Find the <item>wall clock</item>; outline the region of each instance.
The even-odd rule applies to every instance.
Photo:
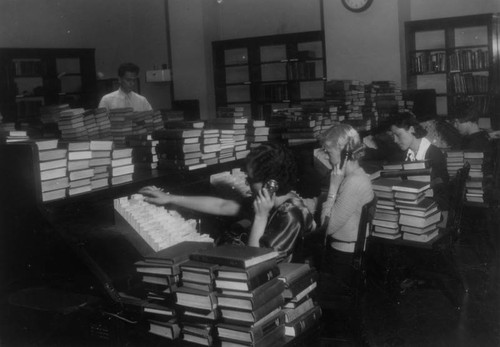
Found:
[[[344,7],[353,12],[360,12],[364,11],[370,7],[373,1],[374,0],[341,0]]]

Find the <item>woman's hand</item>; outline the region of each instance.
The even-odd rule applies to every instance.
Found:
[[[163,190],[157,187],[153,186],[148,186],[139,190],[139,194],[141,194],[145,196],[144,201],[154,204],[159,205],[164,205],[172,202],[172,198],[173,196],[168,193],[163,192]]]
[[[263,189],[258,192],[256,197],[254,200],[253,205],[255,213],[255,217],[263,217],[267,218],[270,212],[274,205],[275,201],[275,196],[273,193],[272,197],[267,189]]]
[[[342,168],[340,168],[339,164],[336,164],[331,172],[330,181],[330,187],[336,187],[336,191],[340,185],[340,184],[344,178],[345,174],[346,163],[345,162]]]

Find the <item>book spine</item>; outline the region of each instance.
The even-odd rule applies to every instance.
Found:
[[[270,333],[278,327],[284,325],[285,320],[284,316],[285,317],[283,313],[281,313],[276,317],[274,317],[270,320],[254,328],[251,332],[251,334],[253,342],[259,341],[260,340],[265,336]]]
[[[317,276],[318,276],[316,271],[310,271],[309,273],[305,275],[301,278],[296,281],[289,284],[288,288],[285,289],[284,293],[284,297],[288,299],[290,299],[294,297],[305,289],[310,285],[317,280]]]
[[[254,322],[256,322],[264,317],[272,311],[278,307],[282,306],[284,303],[284,298],[282,294],[280,294],[268,301],[257,309],[253,311],[252,315],[253,313]]]
[[[299,317],[291,323],[287,324],[285,329],[288,330],[290,327],[294,332],[293,336],[297,336],[301,334],[316,324],[320,320],[321,316],[321,310],[320,306],[316,306],[303,315]]]
[[[253,277],[248,280],[248,286],[249,290],[252,290],[256,288],[273,279],[277,276],[279,275],[279,269],[277,266],[273,268],[263,272]]]

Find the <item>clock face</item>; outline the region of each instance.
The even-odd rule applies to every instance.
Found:
[[[367,9],[372,4],[373,0],[342,0],[342,4],[349,10],[355,12],[361,12]]]

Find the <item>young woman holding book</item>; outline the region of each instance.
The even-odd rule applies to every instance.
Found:
[[[409,112],[394,114],[388,119],[386,124],[390,131],[396,144],[405,152],[405,161],[428,161],[428,165],[431,170],[431,187],[433,191],[433,198],[436,202],[443,213],[444,219],[446,222],[446,212],[449,208],[449,189],[448,185],[449,179],[446,158],[440,149],[434,145],[426,138],[427,132],[419,123],[414,115]]]
[[[280,253],[280,259],[284,261],[297,261],[302,252],[296,252],[301,246],[304,235],[315,228],[314,218],[301,199],[293,190],[297,180],[297,167],[292,153],[282,145],[269,143],[252,149],[246,158],[246,165],[247,179],[252,192],[252,196],[239,201],[220,198],[212,196],[187,196],[168,194],[155,187],[148,186],[138,192],[146,196],[145,201],[160,205],[170,204],[213,215],[238,217],[252,220],[250,232],[237,237],[250,246],[274,248]],[[262,189],[268,180],[275,180],[278,184],[278,190],[273,194],[267,189]]]
[[[357,131],[351,126],[346,124],[342,124],[330,128],[321,134],[319,139],[323,149],[323,154],[331,165],[331,172],[328,192],[326,199],[321,205],[321,222],[326,231],[326,250],[322,265],[323,279],[323,287],[326,292],[338,292],[349,287],[352,268],[352,258],[357,237],[362,208],[374,198],[371,181],[367,173],[360,166],[358,160],[364,155],[364,146]]]

